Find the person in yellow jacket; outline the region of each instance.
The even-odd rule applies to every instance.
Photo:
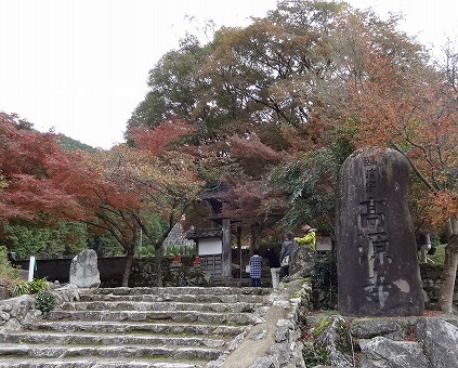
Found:
[[[305,234],[301,237],[295,237],[294,239],[297,244],[301,246],[302,245],[306,245],[310,246],[311,249],[315,250],[316,248],[316,229],[313,229],[310,225],[306,224],[302,226],[302,230]]]

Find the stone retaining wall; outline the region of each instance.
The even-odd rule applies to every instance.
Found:
[[[420,266],[421,278],[425,301],[425,309],[430,310],[438,310],[438,300],[441,284],[442,266],[423,263]],[[337,310],[337,280],[334,280],[335,284],[325,288],[314,287],[312,294],[313,309],[318,310]],[[458,275],[455,283],[454,302],[455,307],[458,309]]]
[[[258,357],[249,368],[279,367],[284,368],[306,368],[303,356],[302,326],[305,316],[311,311],[312,305],[311,299],[312,289],[310,283],[306,282],[302,282],[298,281],[287,284],[285,290],[278,290],[273,292],[272,297],[272,305],[283,308],[288,311],[286,318],[278,320],[276,325],[275,342],[271,347],[267,355]]]
[[[442,284],[441,280],[442,270],[442,266],[427,264],[420,264],[421,280],[422,278],[423,289],[425,293],[425,309],[436,310],[437,308],[439,293]],[[454,301],[454,305],[458,310],[458,274],[455,282]]]
[[[24,295],[4,300],[0,300],[0,330],[20,330],[24,325],[32,324],[41,316],[41,312],[35,307],[35,297],[32,295]],[[62,302],[79,300],[79,292],[77,287],[70,285],[68,287],[52,290],[55,296],[58,304],[64,303]]]
[[[289,307],[289,312],[286,319],[278,320],[277,324],[277,328],[275,336],[275,343],[270,349],[273,359],[274,367],[293,368],[305,368],[303,356],[302,327],[304,316],[308,314],[312,309],[311,299],[312,289],[310,283],[306,282],[297,284],[297,298],[292,298],[286,301],[280,298],[272,304],[286,307],[285,308]],[[259,368],[268,366],[269,365],[254,365],[249,368]],[[294,291],[295,286],[294,282],[291,286]]]

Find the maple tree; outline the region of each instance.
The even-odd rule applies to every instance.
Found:
[[[288,157],[284,153],[277,151],[262,143],[257,135],[245,133],[243,136],[235,135],[228,139],[225,161],[231,161],[234,166],[235,172],[227,170],[221,179],[228,187],[227,192],[219,194],[219,200],[223,203],[222,210],[224,216],[234,219],[239,222],[239,227],[247,229],[250,235],[251,247],[257,247],[258,239],[262,229],[271,227],[278,219],[281,213],[281,203],[278,202],[278,198],[273,195],[266,196],[267,191],[266,184],[266,176],[274,166],[284,161]]]
[[[132,146],[124,144],[107,151],[69,153],[63,150],[52,133],[41,133],[21,127],[9,116],[2,114],[0,124],[0,168],[4,182],[0,203],[2,220],[22,219],[47,224],[57,224],[62,220],[80,221],[92,226],[95,231],[108,232],[125,250],[127,260],[122,283],[127,286],[140,228],[156,249],[158,285],[162,283],[160,262],[162,244],[175,223],[179,221],[198,191],[200,183],[195,173],[194,158],[181,150],[182,146],[176,142],[193,130],[188,125],[177,120],[164,122],[151,130],[137,130],[131,132]],[[153,226],[154,219],[158,219],[161,226]]]
[[[110,232],[126,251],[127,262],[123,278],[123,285],[127,285],[140,229],[143,235],[155,248],[155,266],[158,286],[162,286],[162,245],[175,224],[181,220],[187,209],[195,198],[201,186],[195,171],[193,157],[181,151],[181,146],[176,144],[177,140],[189,134],[192,130],[188,124],[177,120],[163,122],[153,129],[139,128],[132,129],[129,133],[130,139],[135,143],[131,146],[125,144],[117,146],[108,151],[88,156],[88,164],[102,174],[101,178],[106,184],[98,188],[96,196],[87,205],[93,209],[94,217],[87,222]],[[152,221],[153,217],[160,221]]]
[[[86,241],[88,234],[87,229],[78,223],[85,215],[78,202],[74,192],[79,188],[78,182],[74,183],[74,179],[81,182],[88,177],[79,157],[62,149],[57,136],[51,133],[41,133],[34,130],[32,124],[15,115],[0,113],[0,171],[3,179],[0,191],[0,218],[2,225],[1,233],[4,242],[21,257],[26,258],[31,254],[52,258],[62,254],[73,255],[87,246]]]
[[[75,155],[67,153],[57,143],[52,133],[42,133],[32,130],[29,125],[17,124],[13,116],[2,113],[0,117],[0,171],[4,182],[3,187],[0,191],[0,215],[1,219],[21,218],[37,221],[45,221],[51,223],[60,220],[70,213],[78,213],[78,205],[73,196],[68,192],[67,187],[72,185],[69,173],[75,171],[77,159]]]

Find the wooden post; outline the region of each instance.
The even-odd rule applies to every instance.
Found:
[[[232,258],[231,251],[231,223],[230,219],[222,219],[222,230],[223,234],[222,239],[222,276],[223,280],[226,278],[232,278],[231,269]]]
[[[237,229],[237,246],[239,258],[239,273],[240,287],[241,285],[242,276],[243,268],[242,270],[243,264],[242,250],[241,243],[241,226],[238,226]]]

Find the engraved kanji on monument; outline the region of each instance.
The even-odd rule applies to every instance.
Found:
[[[418,263],[416,256],[416,243],[407,201],[409,174],[409,164],[406,158],[395,150],[369,148],[356,152],[345,160],[340,173],[336,223],[336,243],[338,254],[338,303],[340,314],[354,316],[397,316],[422,315],[424,304]]]

